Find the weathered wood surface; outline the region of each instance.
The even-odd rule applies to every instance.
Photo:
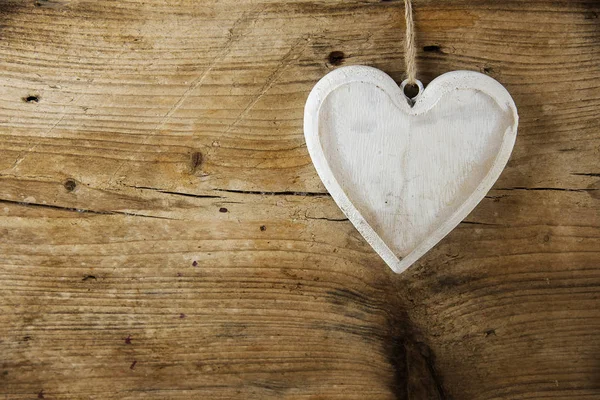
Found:
[[[510,163],[489,195],[457,229],[403,275],[395,276],[352,227],[325,192],[309,159],[302,131],[303,105],[314,82],[338,65],[369,64],[402,81],[403,7],[400,1],[170,1],[0,0],[0,393],[4,399],[250,399],[598,399],[600,395],[600,129],[598,113],[600,106],[600,4],[596,1],[414,0],[421,78],[425,83],[448,70],[479,70],[501,81],[514,97],[520,116],[519,136]]]

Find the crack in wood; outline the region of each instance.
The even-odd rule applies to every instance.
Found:
[[[578,176],[598,177],[600,177],[600,173],[571,173],[571,175]]]
[[[554,191],[577,192],[584,192],[593,191],[599,189],[579,188],[580,189],[566,188],[561,188],[539,187],[534,187],[530,188],[526,187],[512,187],[510,188],[496,188],[493,190],[514,191],[518,190],[531,191]]]
[[[461,224],[472,225],[491,226],[504,226],[504,225],[492,223],[488,223],[473,221],[462,221]]]
[[[290,196],[313,197],[330,197],[330,194],[326,192],[305,192],[283,191],[251,191],[245,190],[223,189],[213,189],[216,191],[228,193],[245,194],[255,195],[276,196]]]
[[[163,217],[119,211],[100,211],[96,210],[72,207],[68,207],[56,205],[44,204],[11,200],[4,199],[0,199],[0,204],[10,204],[22,206],[27,207],[33,207],[57,210],[62,211],[72,212],[76,212],[82,214],[109,215],[123,215],[128,216],[148,218],[168,220],[176,220],[173,218]]]
[[[153,187],[144,186],[128,185],[124,185],[124,186],[137,189],[154,191],[165,194],[195,198],[221,199],[224,197],[215,195],[208,195],[188,193],[183,192],[171,191]]]
[[[311,217],[307,216],[304,218],[311,220],[322,220],[332,222],[346,222],[350,220],[347,218],[336,218],[318,217]]]

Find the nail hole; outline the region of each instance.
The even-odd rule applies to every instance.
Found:
[[[424,46],[423,49],[424,52],[429,52],[442,53],[441,47],[438,45],[427,45],[429,46]]]
[[[328,59],[330,64],[335,66],[339,66],[340,65],[344,62],[345,58],[345,54],[341,51],[334,51],[329,54]]]
[[[492,336],[496,336],[496,333],[494,329],[489,329],[484,332],[485,337],[488,337],[494,335]]]
[[[39,97],[34,95],[31,95],[24,98],[22,99],[26,102],[31,103],[38,103],[39,101]]]
[[[260,226],[260,231],[266,231],[266,229],[267,229],[265,225],[261,225],[263,226]]]
[[[406,86],[404,88],[404,93],[407,97],[411,99],[415,97],[419,94],[419,86],[415,84],[406,84]]]
[[[72,192],[77,186],[77,184],[75,180],[71,179],[67,179],[64,183],[64,184],[65,189],[69,192]]]
[[[219,210],[219,212],[223,213],[227,213],[228,211],[228,209],[224,207],[221,207]]]

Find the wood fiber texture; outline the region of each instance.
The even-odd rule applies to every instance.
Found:
[[[500,81],[512,94],[520,114],[519,133],[510,162],[491,192],[458,228],[402,275],[394,275],[344,217],[324,189],[310,161],[302,130],[303,106],[312,87],[324,74],[342,65],[364,64],[376,67],[403,81],[403,2],[393,1],[0,0],[0,399],[370,399],[433,400],[600,399],[600,193],[600,2],[592,0],[552,1],[414,0],[420,78],[425,84],[444,72],[460,69],[481,71]]]

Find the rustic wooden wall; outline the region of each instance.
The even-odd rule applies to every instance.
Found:
[[[283,0],[0,0],[0,393],[3,399],[489,399],[600,399],[600,91],[600,2],[592,0],[552,1],[414,0],[421,79],[426,83],[443,72],[458,69],[479,70],[501,81],[513,95],[521,117],[518,140],[510,163],[493,190],[467,220],[405,274],[396,277],[360,237],[326,193],[311,164],[302,133],[303,104],[311,88],[321,76],[340,65],[363,64],[379,67],[400,82],[403,78],[403,6],[401,1]]]

